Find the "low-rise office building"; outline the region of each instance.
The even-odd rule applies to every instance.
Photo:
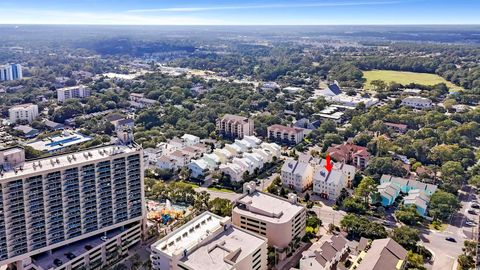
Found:
[[[306,221],[306,208],[298,202],[298,197],[294,194],[289,194],[289,199],[286,199],[262,192],[257,190],[255,182],[244,183],[244,195],[235,201],[235,205],[232,211],[232,222],[236,225],[262,236],[268,238],[268,245],[276,248],[279,253],[281,258],[285,257],[290,243],[296,239],[300,239],[305,235]]]
[[[256,270],[267,269],[267,239],[259,235],[250,232],[237,226],[232,225],[229,217],[223,218],[208,212],[204,212],[187,223],[172,232],[151,246],[152,251],[151,255],[152,267],[156,270],[202,270],[206,269],[213,270]]]

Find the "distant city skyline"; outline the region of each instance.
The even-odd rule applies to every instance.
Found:
[[[246,1],[230,0],[213,1],[209,0],[196,0],[161,1],[147,0],[141,1],[113,0],[95,1],[97,0],[69,1],[47,0],[42,1],[26,0],[0,2],[0,24],[87,24],[110,25],[376,25],[447,24],[480,24],[480,17],[477,12],[480,8],[480,1],[472,0],[346,0],[301,0],[297,1],[275,0]]]

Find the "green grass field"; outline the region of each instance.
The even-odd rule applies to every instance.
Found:
[[[363,71],[364,77],[366,81],[364,88],[367,89],[371,89],[373,88],[370,84],[371,81],[376,80],[381,80],[387,83],[396,82],[404,85],[411,83],[416,83],[426,85],[434,85],[440,83],[446,83],[447,87],[452,91],[457,91],[462,89],[461,87],[457,86],[452,83],[447,81],[443,78],[435,74],[421,73],[409,72],[386,70],[374,70],[370,71]]]

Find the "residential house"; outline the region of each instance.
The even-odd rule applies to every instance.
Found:
[[[367,251],[362,251],[356,258],[354,262],[350,266],[349,270],[396,270],[402,270],[406,268],[407,251],[400,245],[391,238],[387,238],[383,239],[378,239],[373,241],[370,247]]]
[[[430,199],[431,198],[424,193],[424,192],[417,189],[413,189],[411,190],[410,190],[408,195],[404,198],[403,204],[407,206],[411,205],[415,205],[418,214],[424,217],[427,216],[427,210]]]
[[[435,185],[425,183],[414,180],[391,176],[389,175],[382,175],[378,189],[380,195],[382,206],[390,206],[401,193],[408,194],[403,201],[404,205],[415,205],[418,213],[423,216],[427,216],[427,209],[430,198],[437,190],[437,186]]]
[[[198,160],[193,160],[188,164],[188,168],[191,172],[191,176],[196,178],[204,175],[208,172],[209,168],[209,166],[207,162],[203,159],[196,159]]]
[[[402,193],[406,194],[410,192],[409,191],[413,189],[417,189],[424,192],[427,196],[430,196],[434,194],[437,189],[437,185],[430,184],[421,182],[415,180],[402,178],[389,175],[382,175],[381,179],[380,180],[380,184],[386,183],[390,183],[399,187]]]
[[[399,187],[395,185],[391,185],[390,183],[383,183],[379,185],[378,184],[377,189],[380,195],[381,204],[385,207],[393,204],[400,193],[400,189]]]
[[[319,161],[311,156],[312,155],[300,154],[298,160],[291,158],[287,159],[282,166],[280,175],[282,180],[283,185],[297,191],[302,192],[311,187],[312,185],[315,164],[316,165]]]
[[[244,167],[239,165],[240,164],[232,163],[228,163],[226,164],[222,164],[219,166],[219,170],[225,174],[230,176],[230,179],[233,181],[239,182],[243,180],[243,176],[246,170]]]
[[[347,180],[345,174],[340,170],[332,169],[329,173],[325,168],[321,168],[316,171],[313,177],[313,192],[319,195],[324,198],[334,201],[337,199],[340,194],[342,189],[346,187]]]
[[[388,128],[394,131],[395,132],[402,133],[402,134],[406,132],[408,130],[408,126],[404,124],[397,123],[385,122],[384,125]]]
[[[200,138],[197,136],[189,134],[184,134],[181,138],[184,142],[186,146],[192,146],[200,143]]]
[[[152,99],[145,98],[144,95],[145,94],[137,93],[131,93],[130,96],[130,104],[132,107],[139,108],[143,108],[150,107],[157,103],[157,101]]]
[[[337,263],[344,259],[349,253],[349,241],[340,235],[324,235],[316,242],[312,244],[308,250],[302,252],[302,256],[299,263],[299,270],[335,270],[340,268],[337,268]]]

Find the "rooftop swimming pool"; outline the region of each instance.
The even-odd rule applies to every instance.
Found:
[[[64,139],[56,141],[55,141],[45,144],[46,146],[53,147],[60,145],[66,144],[67,143],[76,141],[80,140],[85,137],[78,137],[74,136],[76,137],[68,137]]]

